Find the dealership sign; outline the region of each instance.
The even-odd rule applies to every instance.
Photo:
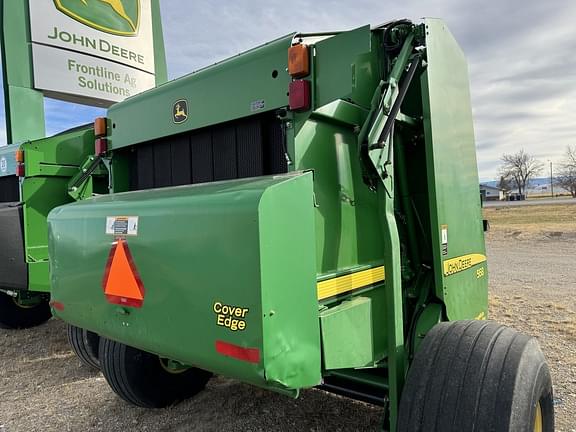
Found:
[[[33,0],[29,1],[34,81],[34,87],[52,97],[94,105],[107,106],[155,86],[155,68],[153,22],[151,0]]]

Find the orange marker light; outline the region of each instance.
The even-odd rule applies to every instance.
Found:
[[[310,72],[309,57],[309,53],[308,46],[302,44],[298,44],[290,47],[288,53],[288,70],[290,75],[294,78],[299,78],[307,76]]]
[[[138,308],[142,306],[145,294],[144,287],[137,270],[125,240],[123,239],[118,239],[111,249],[102,284],[106,298],[109,303],[116,304],[123,306],[129,306]]]
[[[102,137],[107,135],[107,119],[101,117],[96,119],[94,123],[94,132],[96,137]]]
[[[17,150],[15,153],[15,158],[16,162],[21,163],[25,162],[24,161],[24,151],[22,150]]]

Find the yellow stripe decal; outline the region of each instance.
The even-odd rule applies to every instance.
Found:
[[[366,270],[341,276],[323,281],[317,283],[317,290],[318,300],[322,300],[334,296],[367,286],[383,281],[385,278],[384,266],[380,266]]]
[[[478,264],[482,263],[486,261],[486,256],[481,254],[470,254],[446,260],[443,263],[443,268],[444,276],[449,276],[460,272],[468,269]]]

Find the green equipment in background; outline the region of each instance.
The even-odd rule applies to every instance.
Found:
[[[99,360],[105,377],[119,397],[141,407],[163,407],[200,392],[213,373],[229,376],[257,386],[296,397],[302,389],[313,387],[386,406],[385,431],[539,430],[552,431],[554,422],[551,377],[535,340],[485,320],[488,314],[486,261],[466,62],[460,49],[442,20],[428,19],[417,25],[405,20],[338,33],[292,34],[110,107],[92,167],[109,171],[109,196],[76,195],[80,201],[53,209],[48,218],[53,313],[67,322],[100,335]],[[74,181],[78,189],[91,180],[85,176]]]
[[[93,153],[94,135],[92,127],[82,127],[53,137],[0,147],[0,168],[6,166],[5,170],[0,169],[0,242],[2,246],[0,253],[0,327],[21,328],[37,325],[47,320],[51,315],[48,304],[50,288],[46,221],[49,211],[55,207],[74,201],[68,194],[68,181],[78,172],[80,162]]]

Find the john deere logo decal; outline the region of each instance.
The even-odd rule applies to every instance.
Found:
[[[54,0],[57,9],[75,20],[95,29],[111,34],[125,36],[133,36],[137,34],[140,20],[140,0]]]
[[[187,101],[185,100],[179,100],[174,104],[173,109],[173,121],[178,124],[186,121],[188,117],[188,110]]]

